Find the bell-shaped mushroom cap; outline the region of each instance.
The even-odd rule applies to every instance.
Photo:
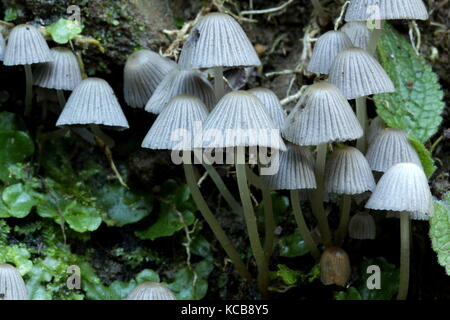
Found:
[[[391,80],[383,68],[374,57],[364,50],[360,48],[353,47],[342,51],[337,55],[331,67],[328,81],[338,87],[344,94],[347,99],[353,99],[378,93],[394,92],[395,88]]]
[[[351,40],[344,32],[338,31],[329,31],[319,37],[314,47],[313,53],[307,69],[310,72],[320,74],[328,74],[330,70],[332,64],[334,60],[338,53],[345,49],[351,48],[353,45]]]
[[[111,128],[112,129],[121,130],[129,128],[128,123],[113,90],[105,80],[98,78],[89,78],[82,81],[74,90],[70,96],[56,124],[58,126],[85,125],[93,124]]]
[[[376,184],[370,167],[364,155],[356,148],[345,146],[346,147],[337,148],[332,154],[327,161],[325,175],[325,184],[328,192],[333,193],[351,195],[360,194],[364,192],[373,190]]]
[[[365,22],[351,21],[353,22],[347,22],[340,30],[346,34],[351,39],[353,46],[361,48],[367,50],[370,39],[371,33],[367,26]]]
[[[154,282],[145,282],[134,289],[128,296],[126,300],[176,300],[176,298],[172,291],[164,285]]]
[[[27,65],[52,61],[52,55],[48,46],[44,38],[38,29],[32,25],[22,24],[24,25],[19,25],[13,28],[9,36],[5,51],[4,60],[4,65],[8,66],[17,65]]]
[[[274,190],[286,190],[309,189],[316,189],[316,183],[314,171],[314,158],[309,148],[297,146],[293,144],[287,144],[287,151],[278,153],[279,157],[276,161],[278,160],[278,171],[273,175],[261,175],[262,179],[265,184]]]
[[[171,60],[165,58],[150,50],[144,49],[135,52],[129,56],[124,68],[124,97],[127,104],[134,108],[143,108],[150,98],[157,87],[169,72],[176,67],[176,63]]]
[[[330,285],[334,284],[340,286],[345,286],[350,278],[351,272],[351,267],[349,258],[347,253],[343,249],[336,247],[328,247],[323,253],[320,260],[321,274],[321,280],[324,285]]]
[[[152,149],[181,150],[188,151],[193,150],[194,144],[195,128],[196,122],[201,124],[207,119],[208,112],[203,102],[199,99],[190,95],[179,95],[174,97],[158,116],[142,143],[142,147]],[[201,136],[201,132],[198,134]]]
[[[426,220],[433,215],[433,206],[432,197],[426,176],[422,168],[413,163],[398,163],[391,167],[381,178],[378,183],[369,200],[366,204],[366,208],[376,210],[399,211],[406,211],[415,213],[414,217],[421,220]]]
[[[179,63],[180,67],[188,69],[195,68],[230,67],[242,67],[259,66],[261,63],[255,50],[239,23],[230,16],[222,13],[210,13],[201,19],[191,32],[184,46],[180,56]]]
[[[5,43],[4,37],[3,36],[0,31],[0,61],[3,61],[5,49],[6,44]]]
[[[23,280],[18,270],[9,264],[0,264],[0,295],[2,295],[4,300],[27,300],[28,296],[27,289]]]
[[[49,62],[38,65],[35,70],[35,80],[34,84],[44,88],[62,90],[68,90],[72,91],[75,87],[81,83],[82,79],[80,70],[76,56],[72,52],[72,51],[66,48],[59,47],[51,49],[53,60]]]
[[[234,91],[227,94],[220,100],[207,119],[204,124],[203,145],[204,148],[216,148],[243,147],[247,146],[252,147],[263,147],[272,148],[285,151],[286,147],[277,128],[270,117],[261,101],[254,95],[244,91]]]
[[[367,213],[363,212],[359,212],[353,216],[350,220],[349,225],[349,237],[353,239],[364,240],[371,240],[375,239],[376,235],[376,226],[375,221],[373,217]]]
[[[403,162],[411,162],[421,166],[421,162],[415,150],[408,140],[407,134],[404,130],[387,128],[380,132],[369,146],[366,157],[373,171],[385,172],[395,164]]]
[[[371,120],[367,133],[367,140],[369,145],[374,141],[377,135],[381,132],[387,127],[384,121],[381,117],[378,116]]]
[[[181,94],[187,94],[195,96],[202,100],[208,109],[208,110],[212,110],[216,101],[213,88],[206,78],[201,72],[193,70],[180,70],[177,68],[172,69],[157,87],[145,107],[146,111],[156,114],[159,114],[172,98]]]
[[[264,88],[255,88],[247,91],[254,95],[262,102],[274,123],[277,128],[281,131],[284,125],[286,119],[286,115],[278,98],[274,92],[268,89]]]
[[[347,21],[367,21],[375,18],[379,20],[413,19],[422,20],[428,20],[428,12],[422,0],[351,0],[346,12],[345,19]]]
[[[304,92],[297,105],[287,118],[283,131],[283,137],[289,141],[299,145],[310,146],[333,142],[339,142],[358,139],[364,134],[360,124],[347,100],[338,88],[331,84],[326,82],[319,82],[312,85]]]

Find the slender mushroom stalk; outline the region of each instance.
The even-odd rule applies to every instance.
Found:
[[[340,246],[343,242],[348,229],[348,225],[350,217],[351,205],[351,196],[349,195],[343,195],[342,197],[341,204],[341,208],[339,225],[337,230],[335,239],[335,243]]]
[[[213,67],[214,73],[214,89],[216,100],[217,101],[218,101],[224,96],[225,90],[225,84],[223,78],[223,67],[215,67],[214,69]]]
[[[408,293],[409,282],[410,264],[410,247],[411,229],[410,216],[408,212],[402,211],[400,214],[400,237],[401,241],[400,258],[400,276],[399,289],[397,297],[397,300],[406,300]]]
[[[24,112],[25,116],[29,116],[31,114],[32,108],[33,88],[33,76],[32,72],[31,65],[28,64],[24,66],[26,78],[26,89],[25,106],[25,110]]]
[[[367,105],[367,97],[361,97],[356,99],[356,114],[359,121],[364,132],[365,133],[363,137],[362,137],[357,140],[357,147],[361,152],[365,153],[367,146],[367,139],[366,134],[368,126]]]
[[[264,213],[265,233],[264,250],[268,261],[272,255],[274,239],[275,239],[275,223],[273,209],[272,197],[271,190],[263,185],[262,190]]]

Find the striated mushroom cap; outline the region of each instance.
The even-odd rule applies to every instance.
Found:
[[[176,300],[176,298],[172,291],[164,285],[159,283],[153,282],[145,282],[134,289],[128,296],[125,300]]]
[[[51,49],[51,52],[53,59],[52,61],[38,65],[35,70],[35,79],[34,84],[40,87],[51,89],[64,90],[72,91],[75,87],[81,83],[82,77],[76,56],[69,49],[61,47]]]
[[[353,239],[364,240],[371,240],[375,239],[376,235],[376,226],[374,218],[370,214],[363,212],[359,212],[353,216],[350,220],[349,225],[349,237]]]
[[[336,148],[327,161],[325,175],[325,184],[327,192],[332,193],[351,195],[360,194],[364,192],[373,190],[376,185],[370,166],[363,154],[356,148],[345,146],[346,147]]]
[[[381,93],[394,92],[395,88],[391,80],[385,71],[376,59],[366,51],[360,48],[353,47],[342,51],[337,55],[331,67],[328,81],[339,88],[347,99],[353,99],[374,94]]]
[[[0,295],[4,296],[1,300],[28,300],[28,296],[27,289],[24,282],[22,277],[19,272],[16,268],[9,264],[0,264]]]
[[[190,33],[189,37],[184,46],[180,56],[179,63],[180,67],[187,69],[196,68],[229,67],[243,67],[258,66],[262,64],[253,46],[245,33],[239,23],[230,16],[222,13],[210,13],[200,20]]]
[[[176,67],[176,63],[159,55],[151,50],[144,49],[135,52],[129,56],[124,68],[124,97],[127,104],[134,108],[143,108],[149,100],[156,88],[170,71]]]
[[[420,20],[427,20],[429,16],[426,8],[422,0],[352,0],[349,5],[346,12],[345,19],[347,21],[365,21],[373,19],[375,15],[377,20],[382,20],[413,19]]]
[[[421,162],[414,148],[410,143],[408,139],[407,134],[405,131],[399,129],[385,128],[377,135],[369,146],[366,157],[373,171],[385,172],[395,164],[403,162],[411,162],[416,164],[421,167]]]
[[[289,141],[298,145],[309,146],[333,142],[339,142],[358,139],[364,134],[360,124],[347,100],[342,94],[338,88],[331,84],[326,82],[319,82],[310,86],[303,94],[295,108],[289,115],[286,121],[283,131],[283,137]]]
[[[181,94],[189,94],[198,97],[206,106],[211,111],[216,101],[213,89],[211,85],[203,74],[200,72],[192,70],[180,70],[176,68],[171,70],[157,87],[145,107],[145,110],[155,114],[159,114],[172,98]]]
[[[374,141],[377,135],[381,132],[387,127],[384,121],[381,117],[378,116],[373,119],[372,119],[368,128],[367,135],[367,140],[369,145]]]
[[[351,267],[348,255],[343,249],[336,247],[328,247],[323,253],[320,260],[321,274],[321,280],[324,285],[331,285],[333,284],[344,287],[347,283],[350,277],[351,273]]]
[[[398,163],[391,167],[381,178],[366,205],[366,208],[376,210],[399,211],[413,212],[412,219],[427,220],[433,215],[433,206],[432,197],[428,183],[428,180],[422,168],[413,163]]]
[[[316,183],[314,169],[314,158],[309,148],[297,146],[293,144],[287,144],[287,151],[279,153],[278,166],[278,170],[276,174],[272,175],[265,175],[261,176],[263,182],[273,190],[286,190],[309,189],[316,189]]]
[[[56,124],[58,126],[85,125],[93,124],[111,128],[112,129],[121,130],[129,128],[128,123],[113,90],[105,80],[98,78],[89,78],[84,80],[74,89],[67,102]]]
[[[262,88],[255,88],[247,91],[256,96],[263,104],[266,108],[266,110],[273,121],[277,128],[281,131],[284,125],[286,119],[286,115],[278,98],[274,92],[268,89]]]
[[[47,43],[38,29],[32,25],[22,24],[14,27],[10,33],[6,47],[3,61],[5,66],[22,65],[27,65],[52,61],[53,58]]]
[[[277,128],[270,117],[261,101],[254,95],[244,91],[234,91],[227,94],[220,100],[207,119],[204,124],[203,148],[220,148],[254,146],[272,148],[285,151],[286,147]]]
[[[142,143],[142,147],[152,149],[181,150],[186,151],[193,150],[194,146],[195,126],[197,122],[201,124],[206,120],[208,113],[206,107],[202,101],[196,97],[188,95],[180,95],[173,98],[157,118]]]
[[[351,39],[343,32],[339,31],[329,31],[319,37],[314,47],[313,53],[307,69],[310,72],[320,74],[328,74],[334,60],[338,53],[345,49],[353,47]]]
[[[342,26],[340,30],[346,34],[351,40],[354,47],[358,47],[367,50],[370,39],[371,33],[367,26],[366,22],[351,21],[353,22],[348,22]]]

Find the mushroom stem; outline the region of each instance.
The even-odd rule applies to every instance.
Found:
[[[104,133],[98,125],[90,125],[90,127],[95,137],[99,138],[105,143],[108,148],[113,148],[115,145],[115,141],[105,133]]]
[[[385,20],[381,20],[380,23],[380,28],[374,28],[371,33],[367,51],[374,56],[376,56],[376,51],[377,45],[383,29],[384,21]]]
[[[66,98],[65,100],[64,92],[61,90],[56,90],[57,94],[58,101],[60,105],[61,109],[63,109],[66,103]]]
[[[239,254],[215,217],[201,193],[194,175],[194,169],[192,163],[185,163],[183,164],[186,180],[191,191],[191,195],[203,217],[213,232],[215,236],[231,260],[240,276],[249,281],[251,281],[251,276]],[[188,155],[190,155],[189,151]]]
[[[400,235],[401,241],[400,264],[400,276],[399,289],[397,297],[397,300],[406,300],[408,292],[409,283],[410,263],[410,231],[411,225],[409,212],[404,211],[400,213]]]
[[[322,144],[317,147],[317,153],[315,169],[317,188],[313,191],[312,196],[312,209],[317,219],[323,243],[327,247],[331,245],[332,240],[331,233],[327,217],[325,212],[323,203],[324,193],[324,173],[326,161],[327,148],[327,144]]]
[[[344,240],[347,233],[351,207],[351,196],[349,195],[343,195],[342,197],[341,208],[341,212],[339,225],[336,234],[335,242],[337,246],[341,246]]]
[[[24,113],[26,117],[27,116],[31,114],[32,108],[33,87],[33,77],[32,72],[31,65],[24,65],[25,72],[26,78],[26,90],[25,105],[25,109]]]
[[[223,67],[215,67],[213,68],[214,72],[214,90],[217,102],[224,96],[225,91],[224,87],[223,72]]]
[[[366,97],[361,97],[356,99],[356,111],[357,117],[360,123],[363,130],[363,136],[357,140],[357,148],[363,153],[365,153],[367,145],[366,137],[367,133],[367,124],[368,120],[367,113],[367,103]]]
[[[319,251],[315,242],[312,237],[309,229],[306,223],[303,213],[301,209],[300,200],[299,190],[291,190],[290,193],[291,198],[291,202],[295,219],[299,228],[300,233],[312,256],[318,261],[321,255]]]
[[[271,190],[267,187],[263,186],[262,191],[264,211],[265,235],[264,250],[268,261],[272,254],[273,246],[275,235],[275,223],[273,211],[273,207]]]

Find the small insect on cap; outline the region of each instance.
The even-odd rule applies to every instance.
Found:
[[[27,288],[26,287],[22,277],[19,272],[16,268],[9,264],[0,264],[0,294],[3,300],[27,300],[28,298]]]
[[[159,283],[153,282],[145,282],[134,289],[125,300],[176,300],[176,298],[172,291],[165,286]]]
[[[395,20],[404,19],[413,20],[411,19],[420,20],[427,20],[429,17],[427,10],[422,0],[352,0],[349,5],[346,12],[345,19],[347,21],[365,21],[374,19],[383,20]]]

